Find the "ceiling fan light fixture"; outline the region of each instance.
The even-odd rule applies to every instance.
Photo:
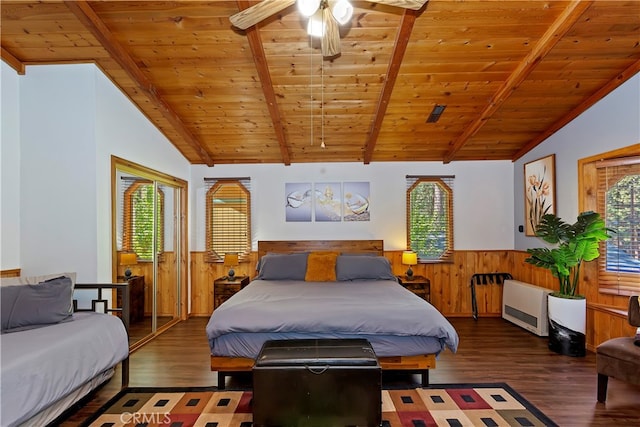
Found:
[[[309,18],[307,26],[307,32],[310,36],[319,38],[324,36],[325,27],[322,15],[322,10],[318,10],[314,15]]]
[[[299,10],[302,15],[306,17],[310,17],[316,13],[320,6],[321,0],[297,0],[297,5]]]
[[[333,4],[332,11],[332,15],[341,26],[349,22],[353,14],[353,7],[348,0],[338,0]]]

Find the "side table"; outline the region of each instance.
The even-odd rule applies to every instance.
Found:
[[[145,290],[145,283],[144,276],[134,276],[127,278],[123,276],[118,276],[116,280],[128,283],[130,290],[129,292],[130,296],[130,323],[141,322],[144,318]],[[121,305],[121,291],[118,291],[117,298],[117,303],[120,308]]]
[[[430,302],[430,280],[423,276],[414,276],[410,279],[403,275],[404,276],[397,276],[399,282],[402,286],[411,291],[415,294]]]
[[[231,280],[229,280],[226,276],[214,280],[214,310],[236,293],[250,283],[250,276],[238,276]]]

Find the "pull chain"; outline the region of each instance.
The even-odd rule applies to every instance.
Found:
[[[314,135],[314,131],[313,108],[313,51],[312,38],[309,34],[310,54],[310,145],[313,145]]]
[[[325,121],[324,114],[324,58],[322,58],[321,61],[321,142],[320,147],[323,149],[327,148],[326,147],[324,137],[324,119]]]

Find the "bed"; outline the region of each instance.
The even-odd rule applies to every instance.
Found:
[[[127,386],[129,348],[127,330],[127,310],[113,307],[107,310],[120,312],[122,318],[114,315],[77,307],[77,301],[73,299],[75,288],[92,293],[90,302],[95,309],[105,302],[103,290],[109,293],[119,289],[122,294],[122,306],[128,305],[127,284],[73,284],[70,277],[54,275],[54,279],[44,279],[18,278],[13,283],[3,278],[2,288],[2,334],[0,340],[2,362],[0,376],[2,377],[0,422],[1,426],[41,426],[49,424],[75,403],[113,376],[117,365],[122,364],[122,387]]]
[[[252,282],[216,309],[208,321],[206,331],[211,351],[211,371],[218,371],[218,388],[224,388],[226,375],[234,372],[251,370],[264,341],[276,339],[335,338],[365,338],[370,341],[383,370],[405,370],[422,373],[422,383],[428,386],[428,371],[435,368],[437,355],[446,349],[456,352],[458,343],[458,336],[454,328],[432,305],[399,285],[392,273],[390,263],[383,255],[382,240],[337,240],[333,241],[259,241],[258,246],[258,274]]]

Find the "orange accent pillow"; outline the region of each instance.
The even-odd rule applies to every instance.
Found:
[[[330,281],[336,281],[336,263],[338,252],[327,252],[310,252],[307,259],[307,267],[305,277],[305,281],[323,282]]]

